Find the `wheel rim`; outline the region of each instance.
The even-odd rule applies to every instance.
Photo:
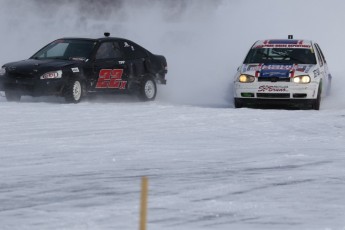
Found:
[[[153,81],[152,80],[148,80],[145,84],[145,94],[148,99],[152,99],[154,97],[155,93],[155,86]]]
[[[81,85],[79,81],[76,81],[73,86],[73,97],[75,101],[78,101],[81,97],[81,91],[82,93]]]

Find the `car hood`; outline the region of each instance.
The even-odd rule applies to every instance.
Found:
[[[310,64],[268,64],[259,63],[255,64],[243,64],[241,68],[241,74],[246,74],[258,77],[273,77],[284,78],[296,76],[301,75],[311,74],[312,72],[316,67],[316,65]]]
[[[16,62],[8,63],[4,65],[9,73],[33,74],[38,73],[43,73],[51,71],[59,70],[65,67],[70,66],[77,64],[76,61],[67,60],[51,59],[41,59],[43,60],[35,59],[27,59],[29,60],[25,60]]]

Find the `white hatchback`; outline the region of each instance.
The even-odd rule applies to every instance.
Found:
[[[234,104],[235,108],[247,106],[272,105],[288,105],[319,110],[320,108],[321,98],[329,93],[331,84],[331,75],[328,70],[327,63],[323,54],[318,44],[310,40],[284,39],[280,40],[274,39],[272,40],[262,40],[255,42],[249,51],[242,65],[239,67],[234,79]]]

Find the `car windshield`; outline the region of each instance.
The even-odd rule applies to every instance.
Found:
[[[95,42],[90,40],[86,40],[66,39],[67,40],[60,39],[62,40],[57,40],[49,44],[45,47],[32,56],[31,58],[38,59],[59,59],[74,60],[72,59],[81,60],[85,60],[90,57],[92,51],[95,45]]]
[[[316,64],[315,54],[312,49],[292,48],[291,49],[287,48],[252,48],[249,52],[244,62],[245,64],[252,63],[277,63],[282,64],[280,63],[287,64]]]

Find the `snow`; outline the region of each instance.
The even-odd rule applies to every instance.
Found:
[[[149,176],[148,229],[301,229],[341,229],[345,227],[344,168],[344,128],[345,110],[329,108],[318,111],[296,110],[235,109],[223,107],[207,107],[175,104],[158,101],[147,103],[142,103],[130,98],[110,100],[88,100],[76,105],[60,103],[59,99],[45,97],[36,99],[25,98],[21,103],[0,102],[0,118],[1,123],[0,138],[1,151],[0,172],[1,177],[0,196],[0,211],[1,229],[136,229],[139,222],[140,181],[142,176]]]
[[[32,0],[23,2],[19,0],[0,0],[0,24],[5,32],[0,39],[1,63],[27,58],[45,44],[56,38],[67,36],[84,36],[97,37],[107,29],[118,32],[120,36],[132,39],[155,53],[166,55],[169,64],[168,85],[160,86],[156,102],[143,103],[129,96],[98,97],[86,100],[79,104],[65,104],[61,98],[49,97],[34,98],[26,97],[19,103],[7,101],[0,96],[0,230],[64,229],[69,230],[139,229],[140,184],[142,175],[149,177],[148,230],[267,229],[345,230],[345,160],[344,156],[345,124],[345,96],[343,92],[342,59],[344,34],[339,29],[344,18],[343,13],[344,3],[336,0],[318,2],[317,6],[311,1],[284,0],[274,5],[269,0],[232,2],[222,1],[178,1],[178,5],[146,0],[133,9],[134,0],[117,9],[109,7],[114,13],[97,18],[97,10],[86,17],[77,3]],[[254,40],[285,37],[292,33],[299,37],[318,41],[327,59],[333,78],[332,95],[322,101],[321,110],[251,109],[234,109],[231,100],[231,78]],[[303,18],[312,18],[313,23],[298,24],[302,18],[290,19],[297,6],[301,9],[310,9]],[[263,10],[272,9],[254,19],[248,16]],[[204,54],[204,44],[213,47]]]

